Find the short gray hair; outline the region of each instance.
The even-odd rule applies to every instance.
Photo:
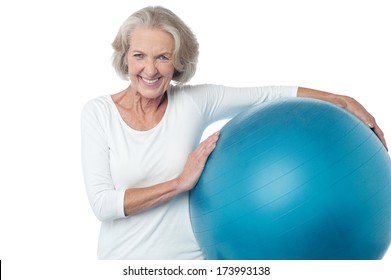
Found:
[[[113,65],[118,75],[125,80],[129,80],[127,61],[127,54],[130,47],[130,39],[135,28],[139,26],[145,26],[154,28],[158,28],[172,35],[175,43],[173,54],[173,64],[175,69],[174,74],[172,79],[179,84],[183,84],[187,82],[194,76],[198,60],[199,46],[196,37],[187,25],[176,15],[171,11],[165,8],[158,6],[151,6],[142,9],[134,13],[129,17],[125,21],[120,28],[116,37],[112,44],[114,49],[113,60]]]

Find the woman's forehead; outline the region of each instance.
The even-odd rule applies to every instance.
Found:
[[[174,40],[171,34],[158,28],[148,27],[144,26],[140,26],[135,28],[132,33],[130,40],[131,49],[144,48],[162,49],[166,49],[166,51],[172,51],[174,46]]]

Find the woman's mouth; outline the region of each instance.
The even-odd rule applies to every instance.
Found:
[[[159,83],[160,78],[150,79],[145,78],[140,76],[141,80],[148,86],[153,86]]]

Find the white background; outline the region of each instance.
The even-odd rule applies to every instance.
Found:
[[[129,85],[117,77],[111,66],[111,44],[121,23],[134,11],[148,5],[162,5],[174,11],[190,26],[197,36],[200,44],[200,54],[198,70],[191,83],[213,83],[237,86],[268,85],[299,85],[352,96],[361,102],[375,117],[386,135],[391,135],[390,110],[387,99],[390,92],[391,56],[390,28],[391,24],[390,7],[386,1],[375,0],[367,1],[260,0],[256,1],[182,1],[82,0],[54,1],[2,0],[0,4],[0,90],[1,154],[0,193],[0,258],[2,262],[2,272],[6,279],[68,279],[73,276],[82,279],[120,279],[122,268],[130,262],[96,262],[96,247],[99,225],[88,204],[83,183],[80,161],[80,112],[86,101],[99,95],[116,93]],[[390,252],[383,260],[379,262],[270,262],[279,276],[323,277],[353,276],[390,277]],[[214,266],[214,262],[204,262],[197,265]]]

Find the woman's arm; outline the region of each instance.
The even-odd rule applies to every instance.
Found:
[[[139,212],[164,202],[176,195],[182,192],[189,190],[195,186],[201,174],[208,157],[215,147],[219,134],[218,132],[208,138],[199,145],[193,152],[189,154],[187,161],[181,174],[175,179],[152,186],[146,186],[143,188],[116,189],[113,183],[109,161],[109,146],[107,142],[107,136],[104,128],[106,108],[100,102],[93,102],[87,104],[82,112],[81,121],[81,148],[83,172],[87,194],[91,207],[98,220],[105,221],[119,219]]]
[[[384,134],[380,128],[377,124],[375,118],[358,102],[355,99],[348,96],[333,94],[331,93],[307,88],[299,87],[298,89],[297,96],[299,97],[314,98],[329,102],[339,106],[349,111],[361,120],[373,130],[388,151],[388,150]]]
[[[144,188],[130,188],[125,191],[124,202],[124,212],[126,216],[135,214],[159,204],[167,201],[180,193],[191,190],[196,184],[204,168],[207,159],[215,147],[219,136],[219,132],[216,132],[200,144],[193,152],[189,154],[188,159],[180,176],[172,180],[148,187]]]

